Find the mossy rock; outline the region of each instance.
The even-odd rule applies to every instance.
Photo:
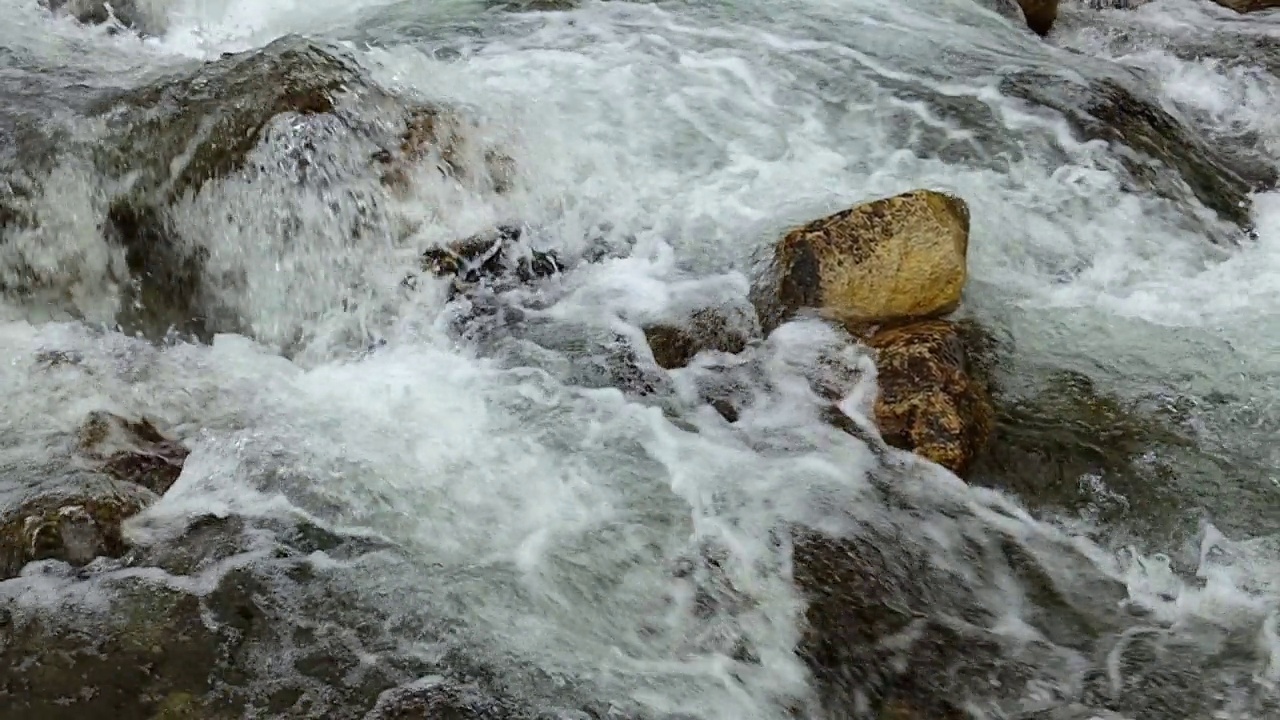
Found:
[[[1060,112],[1081,140],[1102,140],[1120,152],[1121,161],[1131,177],[1134,189],[1145,189],[1169,200],[1182,201],[1188,199],[1183,184],[1207,208],[1217,213],[1219,217],[1242,228],[1248,228],[1251,223],[1249,194],[1253,187],[1230,168],[1230,161],[1199,138],[1198,134],[1169,113],[1154,99],[1143,96],[1127,83],[1108,78],[1084,81],[1038,71],[1020,71],[1004,78],[1000,87],[1003,94]]]

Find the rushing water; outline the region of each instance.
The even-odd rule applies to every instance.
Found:
[[[70,159],[56,165],[45,187],[47,232],[0,248],[0,275],[22,263],[43,273],[52,295],[0,306],[0,457],[12,476],[60,451],[56,439],[96,408],[161,417],[194,450],[176,486],[141,518],[135,532],[160,537],[193,514],[302,515],[333,529],[376,535],[401,547],[400,560],[324,566],[394,628],[429,624],[434,632],[396,640],[424,655],[455,646],[518,677],[511,686],[533,695],[543,673],[603,701],[700,718],[781,718],[812,695],[812,681],[794,653],[803,606],[775,529],[784,521],[840,529],[840,515],[949,548],[963,536],[1000,532],[1018,539],[1078,589],[1093,575],[1118,581],[1154,628],[1195,645],[1208,627],[1248,637],[1251,650],[1214,668],[1220,718],[1262,717],[1253,696],[1280,678],[1277,632],[1280,448],[1280,198],[1254,196],[1255,238],[1231,249],[1208,243],[1191,206],[1121,189],[1121,163],[1103,145],[1073,141],[1063,118],[1033,113],[998,92],[1000,74],[1019,69],[1078,72],[1094,78],[1139,67],[1160,97],[1208,134],[1239,139],[1264,164],[1280,151],[1279,59],[1240,38],[1280,39],[1280,18],[1238,18],[1205,1],[1158,0],[1125,12],[1066,5],[1058,32],[1046,43],[976,0],[800,0],[727,2],[591,3],[566,11],[520,13],[460,0],[176,0],[151,3],[155,33],[145,39],[52,17],[32,0],[0,0],[0,89],[12,113],[71,119],[84,98],[297,32],[344,43],[378,82],[408,94],[474,108],[483,134],[515,158],[516,186],[502,197],[429,181],[399,209],[424,223],[408,240],[348,241],[349,212],[270,178],[225,181],[179,209],[181,225],[215,251],[203,282],[246,332],[162,348],[96,326],[116,317],[115,256],[97,229],[102,180]],[[1220,464],[1176,466],[1164,489],[1169,526],[1203,521],[1196,537],[1091,525],[1081,518],[1033,521],[1009,499],[921,467],[899,488],[912,510],[884,503],[871,449],[820,422],[801,367],[831,339],[817,324],[786,326],[758,350],[761,401],[731,429],[706,408],[663,408],[585,379],[566,349],[513,341],[484,352],[451,336],[440,287],[406,294],[398,282],[423,247],[515,219],[533,226],[533,243],[573,256],[600,239],[622,257],[576,267],[529,302],[543,318],[607,338],[708,299],[746,300],[757,254],[786,226],[870,198],[920,186],[952,191],[969,201],[973,222],[965,312],[1012,337],[1016,348],[1007,383],[1034,383],[1048,369],[1077,370],[1123,398],[1183,398],[1198,442]],[[701,609],[672,567],[708,543],[725,553],[721,566],[744,601]],[[0,584],[0,594],[30,605],[100,601],[111,572],[81,582],[33,575]],[[983,600],[1002,617],[997,633],[1035,635],[1023,588],[1010,579]],[[1060,647],[1041,661],[1041,680],[1071,695],[1072,651]],[[1009,716],[1047,706],[1046,694],[993,689]],[[930,563],[968,577],[980,559],[933,549]],[[49,348],[80,354],[80,365],[48,368],[32,360]],[[307,219],[291,239],[277,234],[280,207],[294,208]],[[200,591],[199,581],[152,573],[154,581]],[[759,662],[737,659],[734,638],[745,638]],[[1193,717],[1164,714],[1151,701],[1131,717]],[[678,386],[707,369],[676,372]],[[1122,686],[1114,656],[1108,680]]]

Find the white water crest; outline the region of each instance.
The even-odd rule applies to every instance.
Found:
[[[1232,249],[1212,244],[1199,229],[1205,208],[1122,190],[1122,163],[1103,143],[1076,141],[1064,118],[1030,113],[997,89],[1008,70],[1073,68],[1093,78],[1143,67],[1157,96],[1208,133],[1255,134],[1268,161],[1280,147],[1280,82],[1259,63],[1180,57],[1168,45],[1202,37],[1232,60],[1231,32],[1280,36],[1275,19],[1239,24],[1208,1],[1156,0],[1130,12],[1067,6],[1059,33],[1045,42],[974,0],[586,3],[566,10],[516,12],[463,1],[182,0],[154,4],[165,30],[147,38],[52,17],[31,0],[1,0],[5,70],[58,77],[49,87],[126,87],[296,33],[341,43],[376,81],[409,97],[460,104],[480,120],[473,132],[514,158],[515,187],[501,197],[422,173],[415,195],[386,205],[416,231],[349,240],[355,206],[330,203],[275,176],[226,180],[181,204],[175,222],[211,252],[204,290],[245,327],[206,344],[153,344],[100,328],[117,314],[119,252],[100,237],[101,180],[69,158],[54,167],[39,203],[56,225],[0,245],[0,285],[19,265],[41,274],[49,300],[0,305],[0,466],[10,473],[46,462],[89,410],[158,417],[193,450],[175,487],[130,525],[137,538],[157,538],[199,513],[301,517],[336,530],[381,537],[402,550],[403,562],[357,564],[337,570],[358,593],[393,616],[437,624],[488,663],[533,668],[613,702],[709,720],[784,718],[813,697],[813,680],[795,652],[805,608],[777,529],[792,522],[837,531],[892,526],[921,544],[942,571],[980,575],[962,541],[1010,536],[1071,585],[1072,572],[1116,584],[1152,629],[1194,642],[1214,633],[1248,635],[1253,653],[1227,660],[1215,717],[1251,718],[1250,693],[1280,681],[1277,515],[1280,375],[1280,196],[1254,196],[1255,237]],[[919,187],[955,192],[971,206],[970,277],[963,313],[1013,337],[1017,362],[1010,384],[1045,367],[1081,372],[1123,398],[1190,397],[1200,439],[1249,470],[1175,474],[1165,489],[1205,516],[1200,535],[1185,545],[1076,519],[1034,519],[1017,498],[966,485],[942,470],[895,455],[908,469],[886,481],[874,448],[825,424],[805,373],[840,341],[821,323],[792,322],[740,358],[706,357],[671,376],[674,400],[643,399],[586,378],[581,337],[560,344],[512,338],[481,349],[457,338],[441,282],[408,293],[399,283],[423,249],[510,221],[527,224],[530,244],[576,258],[601,241],[614,256],[574,268],[515,299],[530,320],[580,330],[592,342],[641,341],[640,327],[712,300],[745,304],[759,255],[787,227],[861,201]],[[735,425],[689,399],[700,378],[729,371],[758,401]],[[1025,589],[1010,577],[984,602],[1000,616],[997,634],[1044,641]],[[672,568],[713,546],[737,601],[700,608],[694,586]],[[36,605],[97,592],[32,573],[0,585],[0,596]],[[860,376],[846,410],[864,415],[876,381],[856,347],[845,358]],[[982,709],[997,717],[1049,707],[1051,692],[1023,692]],[[1040,679],[1067,688],[1079,654],[1055,645]],[[43,112],[38,97],[75,98],[67,89],[23,94],[15,112]],[[1124,688],[1124,638],[1105,667],[1113,690]],[[328,140],[336,168],[362,149],[335,132]],[[304,218],[295,237],[281,234],[281,207]],[[54,349],[81,360],[51,367],[36,358]],[[291,140],[283,130],[257,152],[278,155]],[[1092,610],[1109,617],[1124,608],[1099,599]],[[1115,40],[1113,28],[1132,29],[1137,41]],[[372,179],[355,177],[349,187],[372,192]]]

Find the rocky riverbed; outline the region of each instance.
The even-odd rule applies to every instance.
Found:
[[[1119,5],[919,0],[896,7],[702,9],[660,3],[364,5],[291,18],[287,8],[195,8],[179,3],[13,2],[17,26],[39,39],[5,55],[0,234],[0,710],[19,718],[1055,718],[1252,718],[1280,712],[1274,684],[1276,456],[1259,443],[1277,429],[1276,403],[1255,384],[1274,367],[1274,295],[1250,295],[1244,330],[1212,334],[1217,317],[1155,321],[1124,302],[1161,292],[1162,273],[1269,263],[1275,228],[1275,150],[1267,118],[1178,102],[1140,66],[1150,38],[1166,38],[1157,60],[1238,83],[1251,113],[1275,108],[1269,61],[1227,49],[1268,47],[1269,4],[1165,0]],[[99,62],[40,68],[72,47],[90,48]],[[1194,57],[1179,12],[1204,21]]]

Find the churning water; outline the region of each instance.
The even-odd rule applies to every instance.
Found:
[[[1015,70],[1135,77],[1206,135],[1231,138],[1265,165],[1280,151],[1280,51],[1244,38],[1280,40],[1280,18],[1238,18],[1206,1],[1158,0],[1125,12],[1066,5],[1055,37],[1042,41],[981,0],[745,0],[741,2],[590,2],[565,10],[521,12],[468,0],[153,0],[149,37],[81,26],[25,0],[0,0],[0,89],[12,115],[39,115],[78,134],[94,130],[75,116],[84,98],[299,33],[342,44],[378,82],[408,97],[460,104],[481,119],[476,131],[515,159],[514,188],[500,196],[428,177],[392,210],[415,230],[349,239],[354,208],[270,175],[218,182],[174,211],[185,236],[211,249],[204,288],[243,332],[162,347],[116,332],[118,255],[99,232],[104,181],[73,157],[58,160],[44,184],[42,231],[0,244],[0,281],[20,267],[41,277],[41,291],[0,304],[0,459],[15,479],[62,451],[59,439],[95,408],[162,418],[193,451],[176,486],[133,523],[137,539],[158,542],[199,513],[301,518],[338,532],[372,535],[399,548],[393,559],[314,561],[380,619],[395,650],[437,658],[459,653],[507,675],[514,693],[536,697],[548,683],[621,708],[707,719],[818,717],[810,673],[795,653],[805,610],[778,527],[794,522],[838,532],[887,527],[925,549],[934,569],[978,582],[985,559],[962,551],[966,539],[1010,537],[1038,558],[1080,612],[1123,627],[1111,653],[1100,660],[1058,641],[1020,658],[1037,669],[1025,687],[989,687],[983,711],[1000,718],[1083,704],[1080,663],[1096,660],[1115,692],[1128,687],[1121,655],[1152,632],[1177,640],[1179,657],[1218,657],[1198,671],[1193,714],[1170,714],[1149,697],[1117,718],[1262,717],[1279,676],[1280,444],[1280,198],[1254,196],[1255,236],[1232,248],[1206,240],[1204,207],[1123,190],[1123,163],[1105,143],[1075,140],[1065,119],[1000,94],[1000,77]],[[967,486],[943,471],[918,465],[887,481],[871,448],[823,423],[805,376],[807,361],[837,341],[823,326],[799,321],[768,338],[739,379],[758,400],[736,425],[678,398],[712,368],[698,365],[673,373],[676,401],[655,403],[592,381],[580,362],[583,342],[459,341],[440,285],[407,292],[399,282],[423,249],[511,220],[528,224],[532,244],[574,257],[601,243],[612,251],[514,299],[533,319],[592,338],[641,338],[639,326],[711,300],[746,301],[756,257],[785,227],[861,201],[918,187],[952,191],[968,201],[973,218],[965,312],[1014,340],[1006,385],[1033,384],[1049,370],[1074,370],[1122,398],[1179,399],[1211,465],[1172,466],[1157,519],[1102,527],[1081,517],[1032,518],[1021,499]],[[0,584],[0,595],[27,607],[77,613],[104,603],[125,575],[201,593],[211,579],[110,567],[85,578],[34,573]],[[1026,587],[1005,575],[977,593],[998,620],[989,630],[1030,645],[1046,636]],[[675,568],[712,546],[735,599],[708,607]],[[273,558],[258,547],[205,571],[208,576]],[[865,362],[848,410],[863,413],[875,379]],[[79,364],[50,367],[34,359],[48,349],[78,354]],[[1139,528],[1199,522],[1199,532],[1143,534]],[[287,154],[291,137],[283,132],[255,152]],[[325,149],[340,167],[347,139],[333,132]],[[1089,595],[1104,580],[1123,590],[1120,599]],[[302,602],[307,591],[280,586],[279,603]],[[302,218],[282,234],[282,215]]]

